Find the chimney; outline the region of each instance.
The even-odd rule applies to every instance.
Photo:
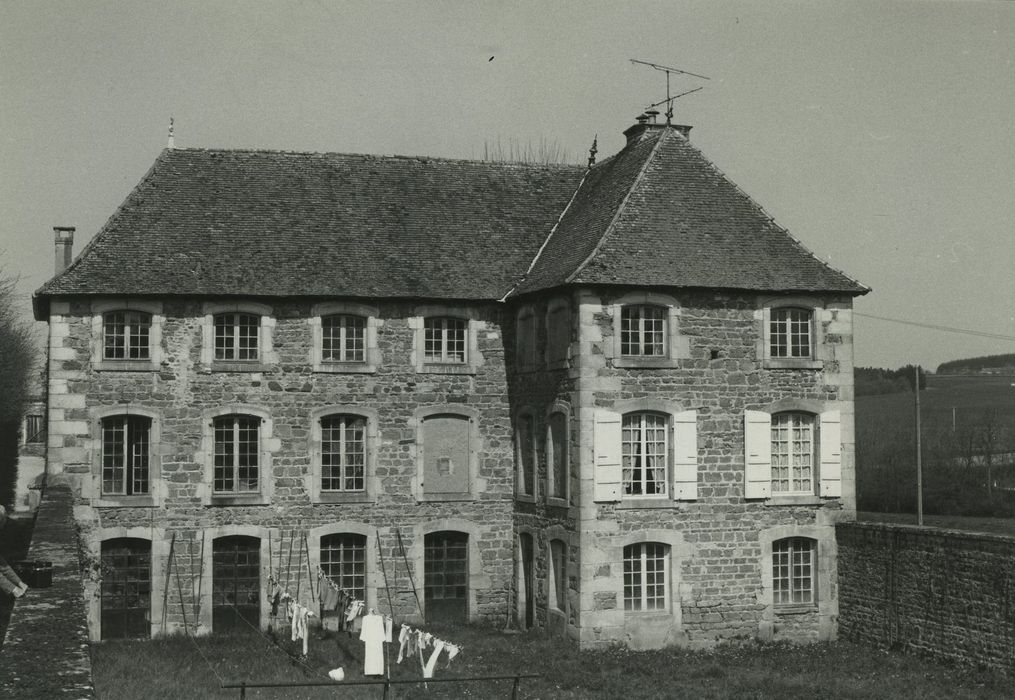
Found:
[[[672,128],[686,138],[689,138],[689,133],[692,127],[684,125],[666,124],[656,123],[656,118],[659,112],[652,110],[640,115],[636,118],[637,123],[633,125],[623,132],[627,139],[627,145],[630,146],[639,142],[649,135],[656,131],[668,128]]]
[[[73,242],[75,227],[54,227],[55,241],[55,274],[60,274],[69,266],[73,259]]]

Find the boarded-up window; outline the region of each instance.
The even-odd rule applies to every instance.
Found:
[[[518,415],[516,435],[516,452],[517,484],[518,493],[530,496],[534,496],[535,470],[534,433],[534,417],[530,414]]]
[[[551,303],[547,319],[548,345],[548,361],[552,363],[562,362],[568,360],[568,350],[571,338],[570,315],[570,308],[565,304],[555,305]]]
[[[549,440],[549,462],[552,473],[549,481],[550,491],[550,496],[566,500],[569,474],[569,468],[567,456],[568,439],[567,432],[567,415],[561,412],[556,412],[550,415],[548,432]]]
[[[426,418],[423,423],[423,489],[426,494],[457,494],[468,493],[470,488],[470,421],[468,417],[452,414],[438,414]]]

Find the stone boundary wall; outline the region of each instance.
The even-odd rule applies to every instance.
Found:
[[[73,497],[68,485],[49,485],[45,490],[38,510],[28,559],[53,562],[53,585],[48,588],[30,589],[26,596],[18,600],[13,611],[0,657],[0,697],[9,697],[21,700],[61,698],[76,699],[94,698],[78,550],[78,542],[73,515]]]
[[[965,663],[1015,670],[1015,538],[909,526],[868,523],[838,523],[839,635],[852,641],[918,652]]]

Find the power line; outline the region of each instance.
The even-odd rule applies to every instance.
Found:
[[[989,332],[958,328],[934,324],[930,324],[863,313],[854,311],[854,315],[862,317],[907,325],[941,331],[1000,340],[1015,341],[1015,336]]]

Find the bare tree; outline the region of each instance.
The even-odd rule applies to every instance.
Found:
[[[31,326],[19,311],[14,279],[0,276],[0,504],[10,505],[13,499],[16,479],[17,459],[21,422],[28,393],[29,379],[36,355]]]

